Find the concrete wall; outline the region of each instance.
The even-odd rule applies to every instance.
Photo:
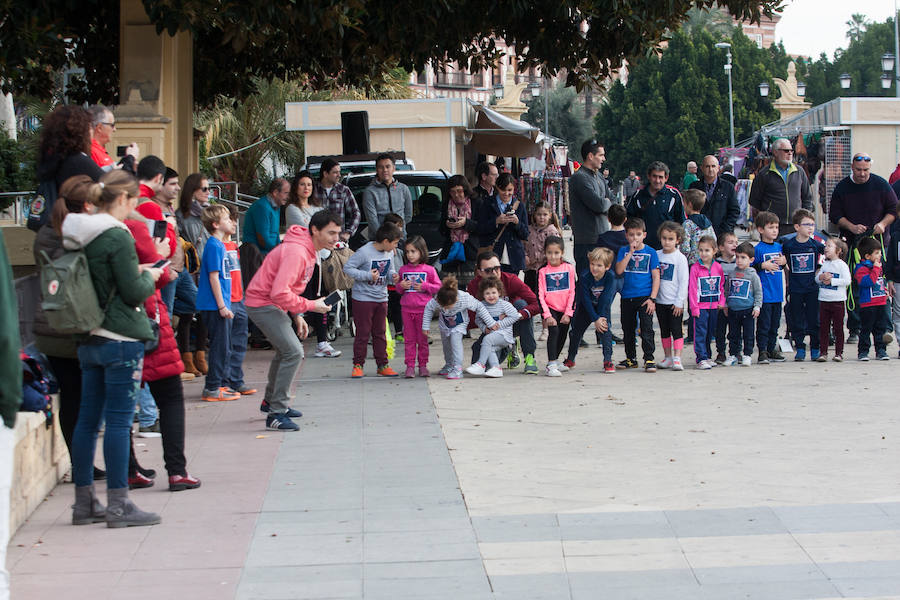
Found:
[[[842,126],[849,126],[851,130],[852,153],[865,152],[873,158],[872,171],[886,179],[900,162],[900,99],[896,98],[840,98],[840,121]]]

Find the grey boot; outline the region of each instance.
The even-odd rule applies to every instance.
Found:
[[[106,512],[104,507],[96,497],[95,493],[94,484],[87,486],[75,486],[75,504],[71,507],[73,508],[72,521],[72,525],[85,525],[104,521],[106,518]]]
[[[134,526],[145,526],[159,524],[161,520],[160,516],[156,514],[142,511],[128,498],[128,488],[107,489],[108,506],[106,513],[107,528],[118,528]]]

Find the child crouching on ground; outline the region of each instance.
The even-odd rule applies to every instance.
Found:
[[[513,325],[521,316],[512,304],[502,298],[505,293],[501,280],[496,277],[486,277],[479,282],[479,294],[483,299],[482,304],[492,318],[486,321],[481,318],[480,313],[476,315],[476,323],[484,334],[481,340],[479,359],[465,370],[470,374],[495,378],[503,376],[503,371],[499,364],[498,351],[514,344]]]
[[[671,368],[676,371],[683,371],[681,355],[684,343],[682,324],[683,310],[688,292],[689,269],[686,257],[677,248],[685,234],[681,225],[671,221],[666,221],[659,226],[658,235],[662,248],[657,251],[660,268],[660,283],[656,313],[660,328],[661,343],[665,356],[659,368]]]
[[[737,248],[735,254],[735,266],[730,275],[726,275],[726,305],[723,312],[728,321],[728,335],[730,355],[724,362],[724,366],[751,366],[755,331],[755,319],[759,316],[763,301],[762,286],[758,275],[751,265],[754,258],[754,247],[750,242],[743,242]]]
[[[851,283],[849,268],[844,260],[848,250],[846,243],[838,238],[831,238],[826,241],[824,248],[825,260],[814,278],[819,285],[819,338],[820,354],[816,360],[821,363],[827,361],[829,342],[829,329],[833,330],[836,350],[832,361],[839,362],[843,361],[845,304],[847,297],[847,290]]]
[[[575,314],[572,320],[567,358],[563,364],[568,368],[575,367],[575,360],[583,334],[590,325],[594,326],[603,346],[603,368],[605,372],[614,373],[615,369],[612,359],[611,306],[617,290],[615,274],[612,269],[614,255],[608,248],[594,248],[588,255],[589,269],[580,275],[577,285],[577,294]]]
[[[567,366],[558,364],[557,359],[565,343],[571,318],[574,313],[575,287],[575,270],[573,265],[563,260],[564,247],[562,238],[553,236],[546,239],[544,247],[547,264],[538,271],[538,297],[543,313],[544,323],[548,330],[547,344],[548,362],[545,375],[556,377],[560,376],[561,372],[569,370]]]
[[[415,363],[418,356],[419,376],[429,377],[427,366],[429,355],[428,337],[422,333],[421,324],[425,306],[441,286],[441,282],[435,269],[427,263],[428,253],[427,245],[421,236],[416,235],[409,239],[405,246],[405,255],[408,263],[399,268],[399,281],[396,287],[401,292],[400,303],[402,312],[406,369],[405,378],[415,378]]]
[[[723,291],[724,279],[722,266],[714,260],[717,244],[713,236],[703,236],[698,243],[698,262],[691,266],[690,272],[688,297],[691,313],[694,318],[694,346],[697,363],[697,368],[707,370],[717,365],[710,357],[710,340],[715,334],[718,311],[724,304],[725,300]]]
[[[421,328],[427,333],[430,329],[432,318],[435,311],[439,311],[439,326],[445,362],[438,374],[450,379],[462,379],[462,338],[468,327],[468,311],[472,310],[484,323],[490,323],[493,319],[483,304],[466,292],[458,290],[458,282],[454,276],[448,275],[444,279],[436,295],[425,306]],[[496,331],[500,327],[495,323],[490,329]]]

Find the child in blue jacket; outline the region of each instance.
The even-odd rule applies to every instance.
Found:
[[[595,248],[588,255],[589,269],[581,274],[577,284],[575,313],[571,325],[568,356],[563,365],[570,368],[574,367],[579,344],[586,329],[593,323],[603,345],[604,372],[615,373],[615,367],[612,361],[611,306],[617,290],[615,274],[612,270],[613,254],[608,248]]]

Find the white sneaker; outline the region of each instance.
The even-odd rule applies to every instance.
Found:
[[[566,372],[570,370],[570,368],[563,363],[558,363],[556,366],[558,370],[562,373],[562,372]]]
[[[712,369],[713,365],[709,363],[713,362],[708,359],[704,359],[697,364],[697,369],[704,370],[708,370]]]
[[[673,371],[683,371],[684,369],[681,358],[679,357],[673,357],[672,360],[672,367]]]
[[[464,370],[465,372],[472,375],[485,375],[485,366],[479,363],[474,363]]]
[[[317,349],[314,355],[316,357],[323,357],[330,358],[339,357],[343,352],[334,349],[328,342],[324,342],[321,344],[317,345]]]
[[[503,371],[500,367],[496,366],[488,369],[484,373],[485,377],[495,378],[499,378],[503,377]]]
[[[741,362],[741,366],[748,367],[752,365],[752,359],[750,355],[744,355],[742,358]]]
[[[452,367],[446,364],[436,373],[440,376],[444,376],[448,374]]]
[[[731,355],[721,364],[724,366],[735,366],[739,364],[739,361],[737,357],[733,355]]]
[[[552,363],[547,365],[545,374],[550,377],[561,377],[561,373],[559,369],[557,364]]]
[[[548,330],[543,328],[540,334],[537,339],[539,341],[545,341],[547,340],[547,336]]]
[[[672,357],[666,357],[658,364],[658,368],[663,369],[668,369],[673,367],[673,362],[674,362]]]

